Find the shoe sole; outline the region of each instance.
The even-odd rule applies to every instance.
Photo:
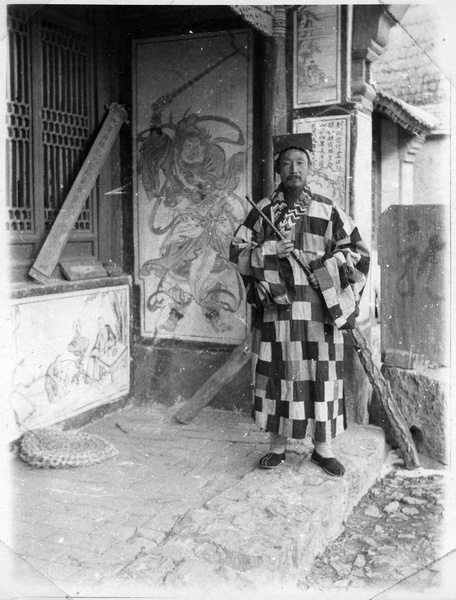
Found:
[[[282,465],[285,461],[282,461],[282,462],[275,466],[268,466],[258,465],[259,468],[268,470],[272,470],[277,468]]]
[[[311,463],[312,462],[320,467],[325,472],[331,476],[336,477],[341,477],[345,474],[345,470],[343,473],[339,474],[332,473],[332,472],[326,469],[322,464],[317,461],[313,459],[311,459]]]

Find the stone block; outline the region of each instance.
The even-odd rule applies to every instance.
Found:
[[[382,372],[391,385],[393,395],[411,432],[418,452],[442,463],[447,463],[447,443],[449,439],[449,428],[448,407],[450,372],[450,368],[430,369],[416,369],[412,370],[382,365]],[[372,421],[384,428],[387,436],[387,441],[395,446],[393,433],[377,399],[371,411]]]
[[[310,568],[316,555],[341,533],[344,522],[354,507],[374,482],[385,458],[386,448],[383,432],[379,428],[354,425],[334,443],[336,453],[347,467],[346,475],[341,479],[331,478],[304,456],[292,455],[280,469],[272,472],[256,470],[247,474],[234,486],[200,508],[188,512],[175,526],[162,548],[164,555],[168,547],[171,555],[179,559],[180,568],[185,569],[180,559],[208,564],[219,576],[221,567],[228,568],[236,572],[240,578],[257,586],[277,583],[277,576],[283,582],[297,580]]]

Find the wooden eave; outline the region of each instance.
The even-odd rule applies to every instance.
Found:
[[[435,117],[421,108],[411,105],[396,97],[384,91],[377,90],[377,94],[374,100],[374,110],[388,118],[402,127],[402,128],[410,133],[426,137],[439,127],[439,120]]]

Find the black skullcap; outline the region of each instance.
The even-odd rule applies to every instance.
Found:
[[[312,151],[312,133],[298,133],[296,134],[286,134],[273,136],[273,144],[274,154],[279,154],[288,149],[295,148],[304,151],[310,158],[310,154]]]

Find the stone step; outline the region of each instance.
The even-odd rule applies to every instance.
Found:
[[[342,532],[344,522],[353,509],[378,478],[387,453],[383,430],[373,426],[353,425],[334,441],[335,454],[347,468],[343,478],[331,477],[310,461],[310,451],[288,452],[286,462],[273,471],[257,469],[247,474],[235,485],[212,498],[202,507],[190,511],[176,524],[162,548],[162,553],[178,565],[166,578],[166,585],[196,585],[202,576],[216,586],[235,585],[239,590],[274,585],[297,584],[307,573],[317,555]]]

